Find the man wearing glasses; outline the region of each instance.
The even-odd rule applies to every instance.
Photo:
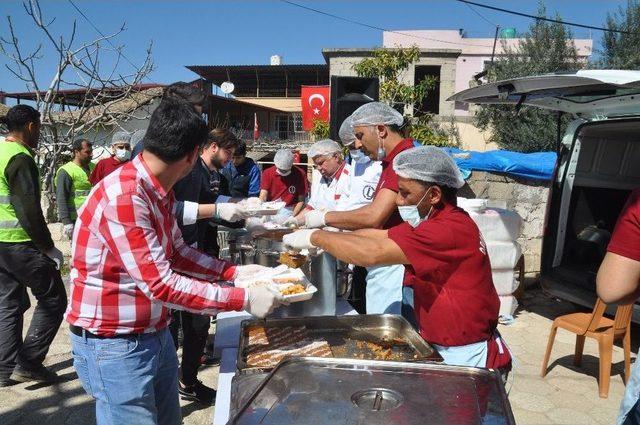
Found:
[[[130,160],[131,156],[131,147],[130,142],[131,136],[128,132],[120,131],[114,133],[111,144],[112,154],[109,158],[105,158],[99,161],[88,179],[92,185],[95,185],[112,172],[120,167]]]

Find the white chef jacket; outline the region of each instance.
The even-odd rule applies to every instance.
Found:
[[[347,196],[342,196],[338,201],[336,211],[347,211],[356,209],[371,203],[375,195],[375,190],[378,184],[382,170],[381,162],[377,161],[363,161],[359,162],[352,160],[348,167],[349,171],[349,186],[347,192]]]
[[[349,177],[350,171],[345,161],[331,180],[322,177],[320,173],[314,170],[309,201],[308,205],[315,210],[328,211],[332,211],[336,210],[337,202],[344,196],[348,196],[349,186]]]

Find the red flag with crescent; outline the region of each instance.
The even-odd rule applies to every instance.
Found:
[[[327,86],[301,86],[302,123],[304,131],[308,131],[312,129],[314,120],[329,121],[330,95],[330,86],[326,85]]]

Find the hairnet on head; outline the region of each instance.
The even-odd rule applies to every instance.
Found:
[[[292,168],[294,159],[293,154],[290,150],[286,149],[281,149],[276,152],[274,159],[274,163],[277,168],[281,170],[289,170]]]
[[[140,129],[134,132],[131,136],[130,141],[131,146],[134,147],[139,143],[141,142],[144,137],[146,133],[146,130]]]
[[[328,155],[342,152],[341,146],[336,142],[330,139],[322,139],[322,140],[315,142],[310,148],[308,152],[308,157],[313,159],[318,156]]]
[[[404,121],[403,117],[397,110],[386,104],[379,102],[370,102],[361,106],[351,115],[353,127],[376,125],[393,125],[402,126]]]
[[[344,120],[339,129],[338,135],[343,146],[348,146],[355,142],[356,139],[352,122],[351,115]]]
[[[393,163],[393,168],[397,175],[404,178],[417,180],[458,189],[464,185],[464,180],[457,165],[451,157],[441,149],[433,146],[423,146],[410,149],[402,152],[395,157]]]
[[[130,143],[131,139],[131,134],[125,131],[118,131],[113,134],[111,142],[112,145],[118,143]]]

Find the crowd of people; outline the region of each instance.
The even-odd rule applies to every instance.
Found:
[[[209,130],[201,115],[206,98],[202,92],[183,82],[168,86],[146,129],[134,133],[116,132],[111,141],[112,155],[92,165],[92,142],[81,137],[71,144],[73,159],[59,168],[54,180],[59,216],[66,234],[73,242],[68,296],[59,271],[65,259],[53,243],[40,206],[40,176],[34,159],[40,132],[40,114],[29,106],[17,105],[2,119],[10,132],[0,144],[0,387],[28,380],[55,382],[59,377],[42,363],[64,317],[68,321],[74,367],[85,391],[95,399],[98,424],[138,423],[181,424],[179,396],[209,404],[215,400],[215,391],[197,379],[199,365],[204,362],[211,320],[219,311],[243,310],[262,318],[284,303],[282,296],[265,286],[235,287],[233,281],[268,272],[260,265],[236,265],[220,259],[217,226],[242,227],[248,215],[239,200],[252,197],[285,202],[283,225],[301,228],[283,237],[284,244],[295,250],[316,249],[354,266],[354,299],[363,301],[354,307],[361,313],[403,315],[448,364],[498,369],[506,380],[513,358],[497,329],[499,305],[485,243],[475,223],[456,203],[457,191],[465,183],[455,162],[441,149],[424,145],[404,136],[404,117],[392,107],[378,102],[365,103],[341,124],[339,142],[327,139],[314,143],[307,153],[314,170],[310,188],[307,172],[294,163],[293,151],[281,149],[274,154],[273,166],[262,170],[247,154],[247,145],[227,129]],[[634,300],[638,295],[640,279],[639,237],[627,237],[640,232],[639,197],[636,191],[622,217],[600,274],[599,289],[604,301]],[[37,301],[28,333],[22,337],[22,316],[29,307],[28,287]],[[639,384],[625,402],[628,408],[637,410]],[[615,288],[602,284],[608,275],[625,276]],[[182,360],[177,359],[181,333]]]

